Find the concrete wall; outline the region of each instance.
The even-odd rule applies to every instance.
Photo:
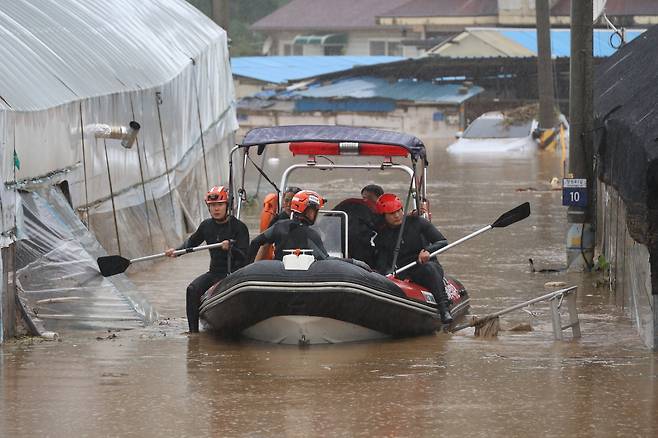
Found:
[[[245,97],[252,96],[262,91],[266,88],[274,87],[276,85],[253,80],[248,78],[244,78],[234,77],[234,82],[236,97],[237,100],[241,99]]]
[[[649,348],[658,351],[658,310],[656,306],[656,295],[651,294],[653,289],[658,289],[658,285],[652,285],[651,278],[650,253],[648,248],[632,239],[628,232],[626,224],[626,206],[616,190],[612,187],[599,182],[598,186],[597,215],[597,252],[603,254],[610,264],[610,280],[609,287],[614,293],[616,304],[621,307],[631,319],[645,345]]]
[[[502,25],[527,25],[534,26],[536,19],[536,15],[535,0],[498,0],[499,22]],[[548,7],[551,8],[555,6],[559,0],[548,0]]]

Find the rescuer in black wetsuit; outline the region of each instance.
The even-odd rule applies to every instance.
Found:
[[[283,260],[284,250],[297,249],[312,249],[316,259],[321,260],[329,258],[328,254],[318,233],[309,226],[314,224],[319,210],[324,204],[324,200],[318,193],[308,190],[302,190],[295,194],[292,199],[290,205],[292,213],[292,219],[279,220],[272,226],[252,240],[249,249],[249,260],[254,261],[260,247],[265,244],[275,244],[275,260]]]
[[[417,260],[417,265],[403,272],[400,278],[408,278],[430,290],[436,301],[440,318],[443,323],[451,323],[453,319],[449,309],[449,301],[443,281],[443,269],[437,260],[429,260],[430,253],[446,245],[448,240],[428,221],[420,216],[411,215],[406,218],[396,266],[402,266]],[[397,196],[388,193],[381,195],[377,202],[377,211],[384,215],[386,225],[374,239],[376,255],[376,267],[379,272],[385,275],[391,272],[395,248],[398,240],[398,236],[404,215],[401,202]]]
[[[273,226],[277,222],[283,220],[290,219],[291,215],[291,207],[290,207],[293,196],[302,190],[298,187],[291,186],[286,188],[283,195],[282,209],[280,213],[273,217],[268,226],[268,228]]]
[[[164,253],[170,257],[174,257],[173,252],[178,249],[192,248],[198,246],[205,241],[207,244],[222,243],[222,247],[210,249],[210,264],[209,271],[201,275],[191,282],[187,288],[186,295],[186,310],[190,333],[197,333],[199,329],[199,310],[201,296],[214,284],[226,277],[229,273],[238,269],[246,264],[249,241],[249,234],[246,225],[238,219],[228,214],[228,192],[223,186],[219,187],[215,186],[210,189],[205,196],[205,201],[212,217],[201,222],[196,231],[178,248],[170,248]]]
[[[374,205],[378,199],[384,192],[382,187],[375,184],[371,184],[366,186],[361,189],[361,195],[363,200],[371,201]]]

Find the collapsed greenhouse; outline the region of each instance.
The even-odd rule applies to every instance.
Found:
[[[0,59],[0,108],[1,224],[0,342],[16,334],[16,319],[24,321],[29,331],[39,334],[80,327],[121,328],[143,325],[157,318],[154,309],[134,292],[126,277],[103,278],[98,272],[96,258],[107,253],[133,258],[174,245],[206,214],[200,201],[207,186],[228,181],[227,157],[237,128],[232,78],[228,60],[227,33],[183,0],[116,0],[110,9],[104,0],[63,0],[56,2],[27,1],[6,3],[0,13]]]

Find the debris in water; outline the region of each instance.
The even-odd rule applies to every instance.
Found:
[[[533,258],[529,258],[530,272],[535,273],[557,273],[562,271],[562,269],[551,269],[553,268],[545,269],[535,269],[534,264]]]
[[[528,332],[533,331],[533,329],[530,323],[520,323],[508,329],[508,331],[515,332]]]
[[[498,332],[500,329],[500,321],[498,316],[494,318],[488,319],[480,323],[476,321],[474,336],[479,337],[488,338],[492,338],[497,337]],[[474,319],[477,321],[477,318]]]
[[[59,335],[57,332],[47,331],[42,333],[41,332],[41,337],[46,340],[53,341],[55,341],[59,339]]]
[[[559,281],[551,281],[553,282],[548,282],[544,284],[544,287],[547,288],[561,288],[566,286],[567,285],[565,282]]]

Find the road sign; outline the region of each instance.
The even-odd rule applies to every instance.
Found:
[[[562,205],[586,208],[588,202],[587,185],[587,179],[571,178],[563,178]]]

